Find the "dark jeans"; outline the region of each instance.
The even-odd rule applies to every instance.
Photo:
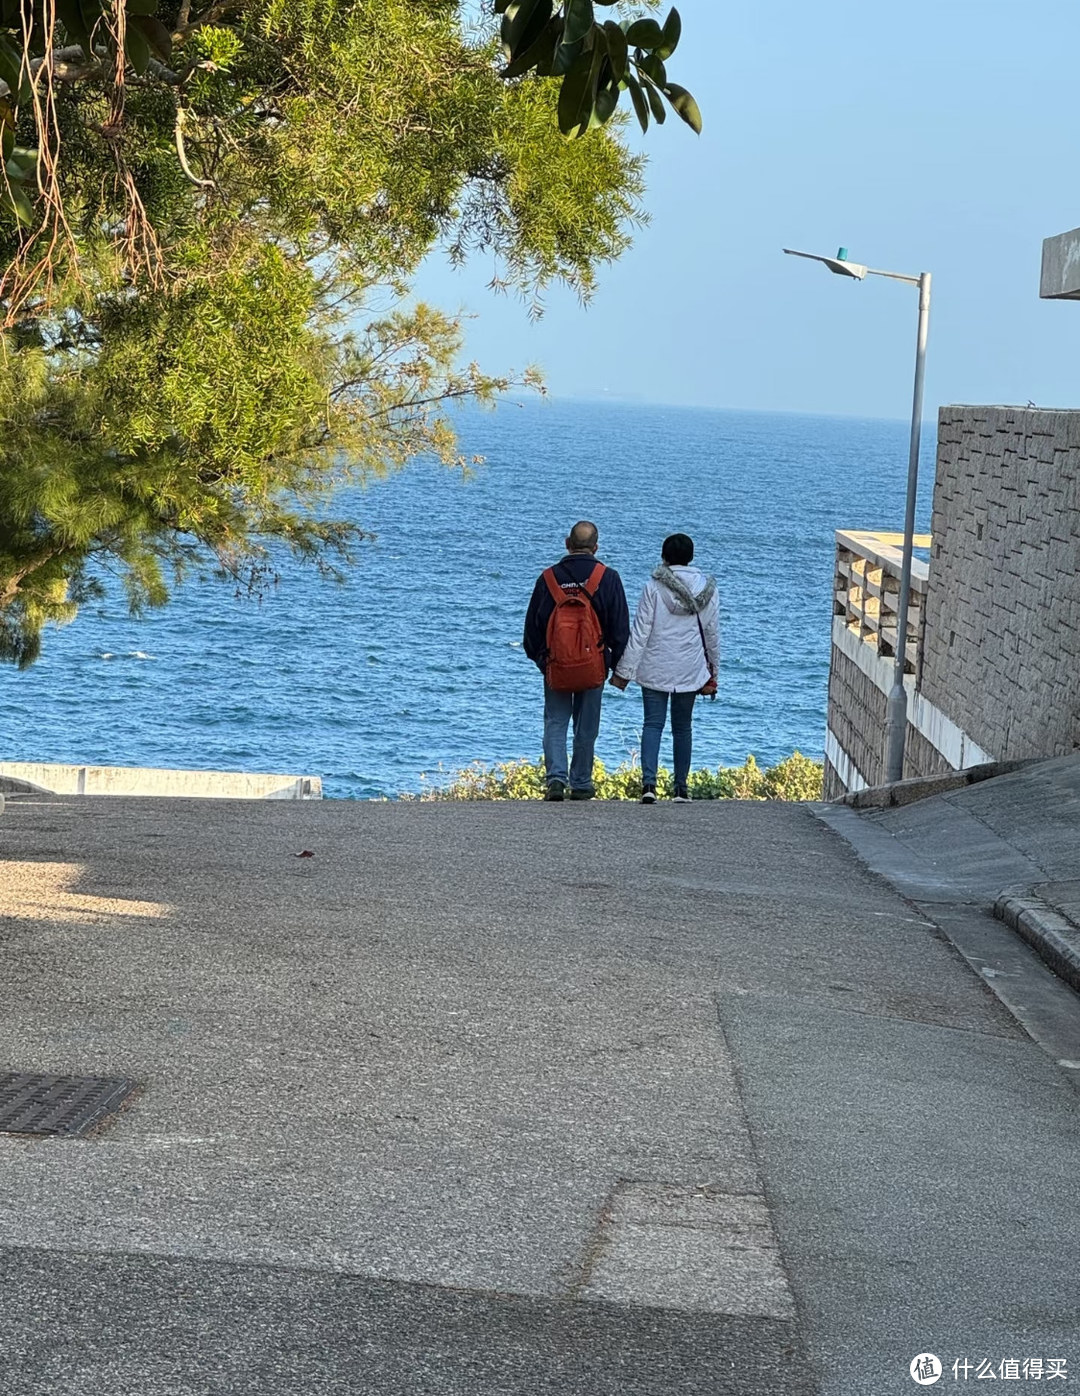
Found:
[[[670,694],[642,686],[644,717],[641,745],[642,780],[644,785],[656,785],[660,745],[670,698],[672,731],[674,754],[674,779],[676,785],[686,785],[692,758],[692,718],[696,692]]]
[[[544,752],[547,783],[557,780],[576,790],[592,790],[594,751],[599,729],[603,688],[598,688],[575,693],[553,691],[545,682]],[[567,734],[571,719],[574,725],[573,760],[568,769]]]

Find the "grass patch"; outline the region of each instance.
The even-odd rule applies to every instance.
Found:
[[[823,798],[823,764],[797,753],[769,768],[761,768],[751,754],[741,766],[694,770],[689,776],[689,790],[695,800],[733,799],[803,801]],[[479,762],[433,782],[425,775],[422,794],[401,798],[429,801],[541,800],[545,792],[543,761],[518,760],[487,765]],[[638,801],[643,790],[639,765],[626,761],[610,772],[599,759],[594,765],[594,783],[597,799]],[[661,799],[674,793],[671,772],[661,767],[656,785]]]

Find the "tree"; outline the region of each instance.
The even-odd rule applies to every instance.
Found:
[[[407,300],[410,277],[432,247],[443,242],[457,260],[482,249],[498,258],[500,281],[534,297],[558,280],[589,296],[599,267],[622,253],[641,210],[642,164],[620,140],[617,92],[668,100],[694,126],[696,117],[661,68],[679,21],[596,24],[590,1],[501,3],[504,70],[493,35],[473,29],[452,0],[0,0],[0,440],[0,657],[26,666],[38,655],[44,625],[69,620],[111,571],[123,583],[133,609],[162,603],[188,571],[206,566],[257,587],[281,545],[332,573],[347,563],[362,533],[354,523],[326,517],[325,502],[337,484],[397,468],[424,451],[457,459],[445,406],[458,398],[490,399],[511,382],[458,364],[462,329],[454,318]],[[542,47],[516,26],[525,9],[545,17]],[[575,136],[600,125],[588,142],[564,139],[558,127]]]

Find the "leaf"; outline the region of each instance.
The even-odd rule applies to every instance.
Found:
[[[81,15],[81,21],[88,38],[92,43],[95,28],[101,19],[104,6],[104,0],[77,0],[78,9]],[[90,51],[88,46],[84,49],[89,58]]]
[[[647,132],[649,120],[649,105],[640,83],[635,77],[628,73],[625,79],[639,123],[643,132]]]
[[[585,38],[591,31],[595,23],[592,0],[567,0],[564,24],[564,43],[572,43]]]
[[[686,89],[676,84],[669,84],[665,89],[665,94],[674,109],[683,120],[699,135],[702,130],[702,118],[700,110],[696,101]]]
[[[504,14],[501,30],[504,51],[508,60],[512,62],[537,41],[552,16],[552,0],[520,0]]]
[[[146,40],[152,52],[166,64],[171,60],[173,47],[171,34],[168,28],[157,18],[134,13],[130,18],[130,26],[136,27]],[[150,0],[144,1],[150,4]]]
[[[667,77],[664,63],[654,54],[650,54],[641,59],[638,64],[639,69],[648,75],[659,89],[664,90],[667,86]]]
[[[629,44],[647,50],[654,50],[663,44],[663,33],[658,23],[652,19],[641,19],[630,25],[626,35]]]
[[[57,0],[56,7],[58,17],[65,31],[69,42],[80,45],[87,56],[90,52],[90,43],[89,32],[86,26],[78,0]]]
[[[626,37],[620,25],[611,20],[604,22],[603,31],[607,41],[609,57],[616,82],[621,83],[626,76],[629,60],[628,45]]]
[[[598,90],[602,72],[610,73],[605,48],[598,43],[587,58],[582,61],[580,69],[574,69],[563,84],[574,78],[573,94],[564,106],[560,95],[559,118],[560,128],[569,139],[580,138],[597,122],[595,110]]]
[[[568,137],[577,133],[582,126],[587,126],[593,103],[593,60],[591,55],[582,58],[565,76],[560,90],[558,106],[558,121],[561,132]]]
[[[570,72],[586,53],[584,40],[580,40],[573,44],[568,44],[564,41],[559,44],[556,49],[551,69],[551,76],[562,76]]]
[[[505,79],[516,78],[534,69],[539,76],[552,76],[554,60],[562,27],[560,20],[552,19],[547,25],[536,42],[503,70],[501,76]]]
[[[6,187],[0,183],[0,207],[5,207],[14,212],[17,221],[26,226],[32,224],[34,220],[34,208],[31,200],[24,189],[17,183]]]
[[[4,36],[0,36],[0,77],[7,85],[16,103],[19,99],[20,86],[24,85],[21,80],[21,57],[19,53]]]
[[[650,81],[646,81],[643,85],[653,117],[657,123],[662,125],[666,119],[666,110],[662,99],[654,84]]]
[[[129,27],[126,34],[126,56],[137,76],[143,76],[147,70],[152,56],[148,41],[139,30],[133,27]]]
[[[7,166],[9,173],[14,178],[26,180],[34,176],[39,160],[39,151],[35,148],[31,148],[12,146],[6,153]]]
[[[677,9],[673,8],[670,12],[664,24],[662,31],[662,44],[656,51],[657,57],[663,60],[668,59],[674,52],[681,36],[682,27],[681,18]]]
[[[619,98],[619,87],[617,83],[611,82],[598,87],[593,108],[591,125],[596,126],[602,125],[610,119],[617,107]]]

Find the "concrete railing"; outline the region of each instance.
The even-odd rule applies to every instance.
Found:
[[[903,536],[898,533],[845,531],[836,532],[836,570],[826,739],[825,794],[828,800],[886,782],[887,699],[894,685]],[[905,685],[908,695],[904,778],[936,778],[995,761],[997,755],[986,751],[921,691],[927,646],[926,617],[930,595],[929,564],[915,556],[905,650]],[[916,535],[915,546],[928,550],[930,536]]]
[[[834,593],[834,615],[843,618],[848,630],[873,647],[879,657],[895,659],[898,643],[898,617],[903,537],[901,533],[837,530],[836,535],[836,567]],[[913,561],[905,655],[905,673],[918,675],[925,598],[928,584],[929,565],[917,557]],[[915,547],[929,549],[931,539],[928,534],[915,535]]]
[[[277,774],[96,766],[24,762],[0,762],[0,782],[7,782],[8,791],[34,791],[64,795],[90,795],[195,798],[306,800],[323,798],[321,777]]]

